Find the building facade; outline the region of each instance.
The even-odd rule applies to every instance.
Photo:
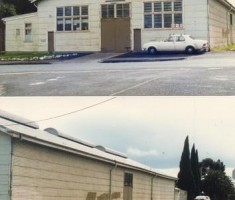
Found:
[[[151,168],[129,159],[121,153],[108,149],[104,147],[98,146],[60,134],[56,131],[52,132],[48,130],[43,131],[39,130],[37,126],[28,126],[29,123],[21,120],[15,120],[16,118],[9,115],[3,115],[0,112],[0,181],[0,200],[23,200],[27,199],[42,200],[71,200],[75,199],[86,200],[109,200],[113,199],[132,200],[174,200],[175,196],[175,184],[176,178],[161,174]],[[11,124],[11,126],[5,126],[5,124]]]
[[[91,0],[31,0],[38,9],[37,13],[22,15],[3,19],[6,24],[6,51],[98,51],[121,52],[129,50],[140,50],[143,43],[152,40],[160,40],[164,39],[171,33],[186,33],[202,39],[207,39],[210,43],[212,47],[226,45],[234,43],[235,39],[235,27],[234,23],[235,17],[235,8],[226,1],[218,0],[198,0],[196,1],[188,0],[103,0],[99,1]]]

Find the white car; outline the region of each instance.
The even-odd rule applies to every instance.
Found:
[[[150,54],[156,54],[157,52],[164,51],[164,52],[169,51],[183,51],[189,54],[191,54],[197,51],[210,51],[210,47],[208,41],[206,40],[202,40],[196,39],[189,35],[183,34],[171,34],[166,40],[162,41],[154,41],[148,42],[144,44],[142,50],[147,52]]]
[[[209,196],[199,195],[201,196],[197,196],[194,200],[210,200],[210,197]]]

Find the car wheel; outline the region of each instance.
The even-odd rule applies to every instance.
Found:
[[[189,54],[193,54],[195,51],[194,47],[190,46],[188,46],[185,50],[186,53]]]
[[[148,53],[152,55],[156,54],[157,53],[157,49],[153,47],[149,47],[148,49]]]

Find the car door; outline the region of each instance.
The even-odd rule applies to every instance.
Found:
[[[186,40],[184,36],[177,36],[175,42],[175,51],[184,51],[186,47]]]
[[[175,41],[174,42],[175,38],[171,36],[166,40],[164,41],[159,44],[158,51],[174,51]]]

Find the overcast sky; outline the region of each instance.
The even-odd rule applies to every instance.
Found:
[[[235,0],[228,0],[228,2],[232,4],[234,7],[235,5]]]
[[[9,98],[0,97],[0,109],[37,121],[68,113],[79,110],[80,111],[57,118],[45,121],[38,122],[40,129],[52,127],[66,134],[120,151],[126,154],[130,158],[154,168],[161,169],[166,173],[176,176],[183,147],[185,137],[189,134],[190,148],[194,142],[199,152],[199,160],[209,157],[215,160],[219,159],[223,161],[230,173],[235,166],[235,150],[234,146],[235,140],[235,97],[119,97],[112,99],[112,97],[7,97]],[[96,104],[100,104],[93,107],[89,107]]]

